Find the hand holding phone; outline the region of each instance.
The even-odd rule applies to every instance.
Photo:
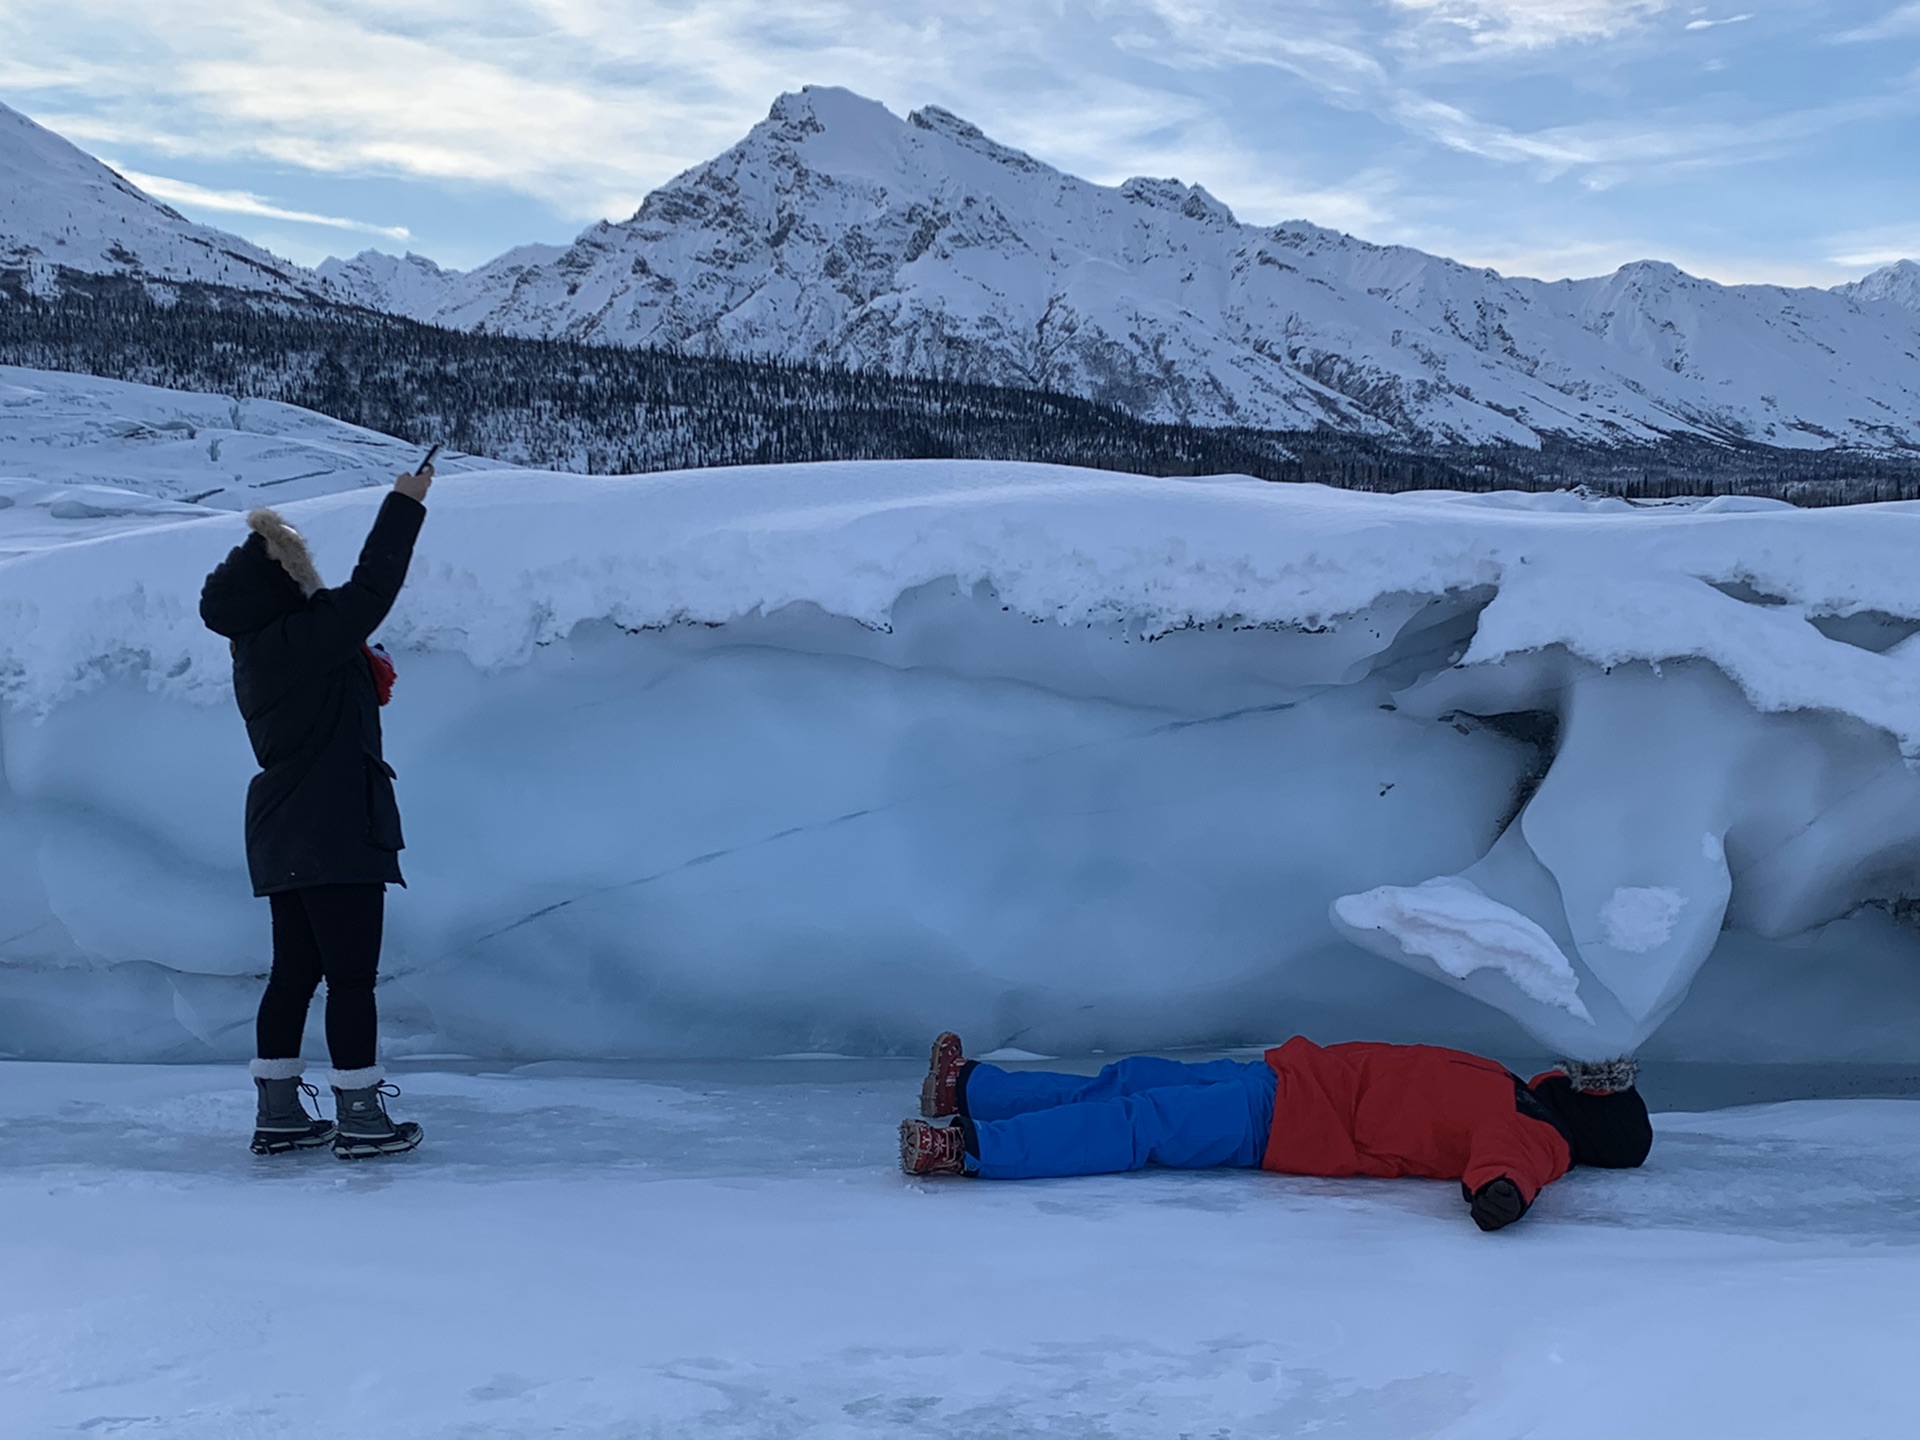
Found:
[[[415,471],[398,477],[393,488],[399,493],[423,504],[433,479],[434,462],[442,447],[439,443],[434,443]]]

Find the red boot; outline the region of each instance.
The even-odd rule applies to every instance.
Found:
[[[958,1114],[958,1086],[965,1064],[962,1041],[955,1033],[948,1031],[939,1034],[934,1041],[931,1050],[929,1071],[922,1084],[920,1104],[921,1115],[930,1118],[942,1118]]]
[[[902,1121],[899,1132],[901,1169],[909,1175],[965,1175],[965,1133],[961,1125],[935,1126],[917,1118]]]

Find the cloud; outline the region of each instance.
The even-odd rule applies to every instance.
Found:
[[[1901,5],[1869,24],[1840,32],[1830,38],[1839,43],[1860,43],[1920,34],[1920,0]]]
[[[1395,8],[1416,14],[1432,26],[1448,27],[1469,39],[1474,46],[1488,50],[1530,50],[1612,38],[1638,26],[1669,7],[1670,0],[1390,0]]]
[[[1829,241],[1832,251],[1829,258],[1833,264],[1860,269],[1874,269],[1906,259],[1920,260],[1920,218],[1909,223],[1874,227],[1834,236]]]
[[[1109,183],[1142,172],[1202,183],[1250,220],[1308,218],[1382,239],[1465,254],[1531,255],[1570,266],[1593,236],[1629,235],[1635,254],[1659,254],[1722,232],[1730,253],[1798,246],[1802,258],[1874,252],[1876,244],[1827,243],[1824,229],[1898,219],[1894,179],[1857,180],[1920,105],[1906,58],[1817,46],[1847,22],[1855,39],[1920,29],[1920,0],[1852,0],[1768,10],[1747,38],[1762,61],[1701,82],[1702,49],[1681,32],[1744,22],[1743,13],[1714,19],[1703,0],[999,0],[902,5],[892,0],[262,0],[217,7],[200,0],[0,0],[0,95],[72,138],[158,172],[217,176],[225,213],[273,224],[392,233],[400,228],[341,218],[375,212],[405,220],[433,253],[498,245],[632,212],[647,190],[736,142],[778,93],[809,83],[846,85],[895,111],[939,103],[1048,163]],[[270,198],[288,168],[308,171],[313,216]],[[1770,198],[1791,187],[1798,197],[1789,220]],[[207,198],[170,191],[182,206],[212,209]]]
[[[154,198],[191,209],[244,215],[379,236],[403,242],[411,238],[411,232],[404,226],[390,226],[284,208],[250,192],[209,189],[193,183],[144,173],[107,161],[110,167]]]
[[[1703,18],[1690,21],[1683,27],[1686,31],[1695,32],[1744,23],[1752,20],[1754,16],[1750,12],[1723,18]]]

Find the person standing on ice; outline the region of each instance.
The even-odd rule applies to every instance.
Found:
[[[1012,1179],[1115,1173],[1157,1164],[1175,1168],[1244,1167],[1309,1176],[1458,1179],[1473,1219],[1483,1231],[1498,1230],[1523,1217],[1541,1189],[1578,1164],[1617,1168],[1638,1167],[1650,1151],[1653,1130],[1629,1059],[1590,1065],[1570,1061],[1527,1082],[1490,1059],[1440,1047],[1359,1042],[1323,1047],[1297,1036],[1251,1064],[1225,1059],[1200,1065],[1138,1056],[1107,1066],[1095,1077],[1007,1070],[964,1058],[959,1036],[944,1031],[934,1042],[920,1108],[929,1119],[953,1117],[947,1127],[909,1118],[900,1128],[902,1168],[910,1174]]]
[[[254,893],[270,901],[273,963],[256,1021],[257,1057],[252,1063],[258,1107],[251,1149],[261,1155],[322,1147],[348,1160],[409,1151],[423,1138],[419,1124],[391,1120],[383,1098],[396,1093],[377,1061],[376,977],[382,939],[385,885],[404,884],[397,858],[403,841],[391,770],[383,758],[379,709],[388,700],[395,673],[389,659],[366,642],[397,600],[422,523],[433,471],[430,459],[417,474],[401,474],[380,508],[350,580],[335,588],[323,587],[303,537],[271,509],[248,515],[249,537],[207,578],[200,601],[202,621],[231,642],[235,694],[260,770],[249,785],[245,819],[248,862]],[[301,1098],[318,1092],[305,1082],[300,1050],[310,1000],[323,977],[327,984],[325,1021],[338,1123],[312,1117]]]

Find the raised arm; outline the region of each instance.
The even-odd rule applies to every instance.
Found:
[[[406,578],[414,546],[426,513],[423,501],[433,478],[430,467],[419,474],[402,474],[380,508],[350,579],[340,586],[315,592],[305,607],[283,620],[285,643],[323,665],[344,662],[358,650],[389,613]]]

